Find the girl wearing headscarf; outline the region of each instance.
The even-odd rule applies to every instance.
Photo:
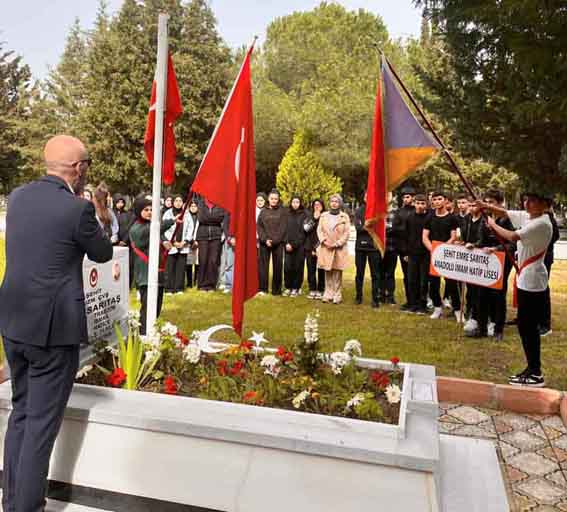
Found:
[[[134,211],[136,220],[130,230],[129,237],[132,250],[134,253],[134,277],[136,285],[140,295],[141,306],[140,313],[140,334],[145,335],[146,331],[147,294],[148,284],[148,269],[150,237],[150,227],[152,212],[152,200],[151,196],[141,195],[136,198],[134,205]],[[160,246],[160,257],[158,279],[158,293],[157,314],[156,319],[160,315],[162,307],[164,290],[164,262],[162,256],[163,251]],[[162,243],[165,242],[164,233],[175,223],[174,219],[163,220],[161,226],[161,233]]]
[[[175,225],[171,226],[165,233],[165,238],[171,245],[167,258],[165,289],[165,293],[183,293],[185,286],[185,270],[187,258],[187,254],[189,251],[189,241],[188,237],[192,227],[191,215],[186,211],[183,220],[183,225],[176,230]],[[171,209],[167,210],[163,216],[163,221],[177,218],[183,212],[183,196],[179,195],[174,195],[173,205]],[[175,232],[175,239],[171,240],[174,235]]]
[[[96,217],[101,227],[110,239],[113,245],[119,243],[119,227],[117,219],[112,210],[108,206],[109,191],[105,184],[101,183],[94,191],[93,201],[96,213]]]
[[[192,200],[189,205],[188,212],[190,227],[188,231],[188,250],[186,266],[187,283],[187,287],[192,288],[194,283],[197,284],[197,277],[199,265],[198,264],[198,243],[196,240],[196,234],[199,226],[198,217],[198,203],[194,200]]]
[[[326,210],[322,199],[316,199],[312,202],[310,213],[306,217],[304,223],[304,229],[306,236],[304,245],[308,276],[309,292],[308,299],[322,299],[325,286],[325,277],[324,270],[317,267],[317,249],[320,243],[317,234],[317,230],[322,213]]]
[[[169,210],[173,207],[173,196],[168,194],[165,198],[163,204],[162,215],[163,215]]]
[[[290,202],[287,218],[287,227],[285,237],[284,281],[286,290],[283,295],[286,296],[296,297],[298,294],[303,282],[304,272],[304,252],[305,232],[303,226],[305,219],[305,212],[301,200],[298,196],[293,196]]]
[[[321,215],[317,232],[320,243],[317,253],[318,259],[318,267],[325,271],[325,289],[322,301],[326,303],[332,302],[339,305],[342,301],[342,274],[348,263],[348,250],[347,246],[350,230],[350,217],[343,211],[343,200],[339,194],[335,194],[330,197],[329,204],[329,210]]]

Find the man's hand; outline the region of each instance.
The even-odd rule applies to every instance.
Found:
[[[120,241],[118,245],[122,247],[126,247],[128,244],[125,242],[124,241]]]
[[[494,254],[492,253],[496,252],[495,248],[491,247],[483,247],[482,250],[485,254]]]
[[[268,240],[267,239],[266,244],[268,247],[272,247],[273,245],[273,244],[272,240]]]
[[[497,225],[495,220],[494,218],[489,216],[486,220],[488,226],[493,230],[494,230],[494,226],[496,226]]]
[[[405,255],[407,256],[403,256],[402,258],[404,262],[409,262],[409,256]]]
[[[285,246],[286,251],[288,252],[292,252],[293,250],[293,248],[291,244],[287,243]]]
[[[465,244],[465,248],[469,250],[473,250],[474,248],[474,244],[473,244],[469,242]]]
[[[175,217],[175,219],[176,223],[181,224],[183,224],[184,220],[182,214],[180,214]]]
[[[163,245],[168,251],[172,249],[173,247],[173,246],[170,241],[167,241],[163,242]]]

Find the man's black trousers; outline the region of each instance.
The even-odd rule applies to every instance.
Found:
[[[457,282],[449,279],[445,279],[445,290],[447,294],[451,299],[452,306],[455,312],[461,310],[461,303],[459,291],[459,287],[457,286]],[[441,277],[433,276],[429,276],[429,291],[431,299],[435,307],[442,307],[442,302],[440,293]]]
[[[363,288],[366,265],[367,261],[370,269],[372,301],[378,303],[380,298],[380,253],[377,251],[371,251],[355,250],[355,256],[356,276],[355,280],[356,288],[356,297],[362,299],[363,295]]]
[[[394,300],[395,290],[395,272],[397,261],[397,253],[390,250],[386,250],[383,259],[380,264],[379,268],[380,296],[381,301],[390,300]]]
[[[413,307],[425,309],[427,305],[427,299],[429,279],[430,254],[426,253],[425,254],[411,255],[409,256],[408,267],[408,304]]]
[[[537,292],[533,292],[517,289],[517,299],[518,307],[517,311],[518,319],[518,329],[522,342],[529,370],[534,374],[539,375],[541,372],[541,357],[540,353],[541,347],[541,341],[539,327],[539,322],[544,312],[546,291]]]
[[[78,368],[79,360],[79,345],[68,346],[38,347],[20,343],[4,338],[4,346],[11,373],[12,397],[12,412],[9,419],[4,448],[3,489],[3,511],[8,512],[38,512],[44,509],[46,486],[50,458],[56,438],[63,420],[64,413]]]
[[[218,282],[219,270],[221,255],[222,244],[220,239],[214,240],[204,240],[198,241],[199,247],[199,251],[198,290],[215,290]]]
[[[272,260],[272,295],[281,295],[283,262],[283,244],[278,244],[277,246],[269,247],[264,244],[260,244],[259,276],[259,288],[261,292],[268,293],[268,283],[270,256]]]

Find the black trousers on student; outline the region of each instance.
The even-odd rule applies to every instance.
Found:
[[[445,289],[449,298],[451,298],[452,306],[455,311],[459,311],[461,308],[461,303],[460,299],[459,288],[456,281],[445,279]],[[440,291],[441,278],[436,276],[429,276],[429,293],[435,307],[441,307],[442,303]]]
[[[480,299],[482,287],[470,284],[466,284],[466,317],[471,318],[478,321],[480,314]],[[461,282],[461,286],[465,286],[465,284]]]
[[[551,329],[551,303],[550,290],[549,285],[545,292],[544,305],[540,325],[541,328],[547,330]],[[548,277],[550,277],[551,270],[552,264],[546,264],[546,268],[548,273]]]
[[[197,279],[199,266],[196,264],[188,264],[186,267],[186,271],[187,287],[189,288],[193,288],[193,284],[197,285]]]
[[[529,369],[533,374],[541,374],[541,342],[538,319],[541,319],[544,312],[545,291],[537,292],[532,292],[518,289],[517,294],[518,310],[517,308],[518,320],[518,328]]]
[[[166,278],[165,287],[167,292],[182,292],[185,288],[185,275],[187,255],[178,253],[176,254],[170,254],[167,256],[166,271]]]
[[[380,298],[381,301],[394,300],[395,290],[395,272],[397,261],[397,253],[394,251],[386,250],[383,259],[379,268]]]
[[[363,295],[363,288],[366,266],[367,261],[370,269],[372,301],[377,303],[380,299],[380,253],[377,251],[371,251],[357,250],[355,253],[356,279],[355,277],[356,291],[356,297],[362,299]]]
[[[222,244],[220,239],[216,240],[199,240],[199,260],[198,283],[198,290],[215,290],[217,285],[218,279]]]
[[[308,278],[309,292],[318,292],[323,293],[325,286],[325,270],[317,268],[317,256],[312,254],[305,254],[306,261]]]
[[[299,290],[302,286],[304,278],[305,252],[303,247],[300,247],[290,252],[285,251],[284,262],[284,278],[285,288],[292,290]]]
[[[424,310],[427,306],[427,301],[429,278],[430,255],[426,253],[424,254],[410,255],[408,263],[408,304],[413,307],[417,307]]]
[[[260,246],[259,285],[260,292],[268,293],[268,283],[270,256],[272,260],[272,295],[281,295],[282,289],[283,252],[284,248],[284,244],[278,244],[277,246],[269,247],[262,243]]]
[[[140,324],[141,322],[140,331],[140,335],[146,335],[146,326],[147,304],[147,294],[148,286],[140,286],[138,290],[140,294],[141,307],[140,312]],[[162,309],[164,292],[164,287],[160,285],[158,288],[158,292],[157,311],[156,319],[159,318]]]

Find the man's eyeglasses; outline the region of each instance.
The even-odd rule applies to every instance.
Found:
[[[89,168],[92,164],[92,158],[86,158],[88,159],[83,159],[76,161],[71,164],[73,167],[77,165],[77,164],[81,164],[86,163]]]

